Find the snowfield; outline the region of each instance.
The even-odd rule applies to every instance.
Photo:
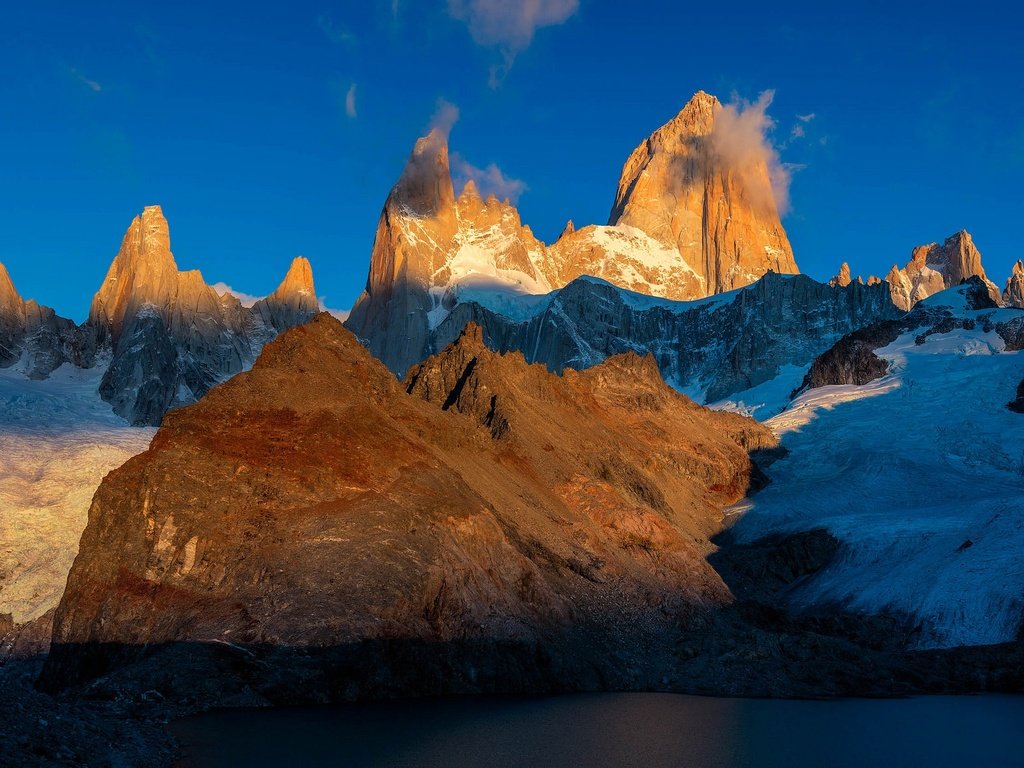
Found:
[[[996,643],[1015,638],[1024,616],[1024,416],[1006,408],[1024,374],[1024,355],[1005,351],[1001,337],[981,330],[984,315],[1002,322],[1020,314],[1012,310],[968,310],[951,290],[928,299],[930,306],[950,305],[957,316],[978,319],[977,329],[929,335],[921,346],[915,343],[915,333],[906,334],[875,354],[891,362],[889,375],[863,386],[827,386],[803,393],[783,412],[767,421],[791,453],[768,469],[774,482],[735,510],[744,512],[733,529],[740,541],[751,541],[776,531],[792,532],[825,527],[843,543],[835,562],[794,589],[789,598],[796,609],[837,604],[856,612],[889,612],[912,616],[918,630],[915,647],[933,648]]]
[[[85,525],[93,493],[104,475],[147,447],[156,429],[131,427],[112,412],[109,405],[101,400],[97,391],[103,368],[82,370],[65,363],[46,380],[32,381],[16,368],[0,369],[0,614],[11,614],[17,623],[33,620],[58,604]]]

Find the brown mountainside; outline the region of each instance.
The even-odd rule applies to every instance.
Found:
[[[202,401],[168,414],[150,449],[107,476],[94,498],[86,531],[57,616],[46,680],[55,687],[97,674],[150,645],[180,641],[277,649],[278,653],[327,654],[315,675],[374,675],[377,690],[404,676],[403,690],[482,690],[573,686],[584,678],[636,685],[672,647],[663,634],[732,599],[727,588],[705,559],[722,519],[721,507],[743,496],[752,472],[746,449],[775,444],[768,429],[737,415],[709,412],[666,387],[651,360],[627,355],[561,379],[515,355],[487,351],[475,327],[400,383],[331,317],[323,314],[268,344],[253,369],[213,389]],[[346,660],[356,647],[374,652],[374,664],[348,667]],[[418,649],[413,666],[399,662],[395,643]]]

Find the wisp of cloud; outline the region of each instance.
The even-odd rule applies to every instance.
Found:
[[[517,54],[529,46],[537,29],[563,23],[578,10],[580,0],[448,0],[448,9],[450,17],[466,22],[473,40],[479,45],[499,48],[503,58],[503,64],[492,66],[490,73],[490,85],[495,88],[507,73]]]
[[[738,176],[753,205],[766,208],[773,204],[781,217],[789,211],[790,169],[782,162],[769,137],[775,122],[766,114],[775,92],[768,90],[761,93],[755,103],[738,98],[718,109],[710,137],[711,148],[722,164]],[[766,168],[767,178],[763,175]]]
[[[496,163],[491,163],[482,169],[468,162],[456,152],[451,159],[451,165],[455,188],[460,191],[468,181],[472,180],[484,198],[493,194],[497,199],[510,201],[513,205],[517,203],[520,196],[528,187],[524,181],[506,176]]]

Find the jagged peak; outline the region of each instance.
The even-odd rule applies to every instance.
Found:
[[[1020,274],[1024,274],[1024,260],[1018,259],[1015,263],[1012,268],[1011,274],[1016,275]]]
[[[418,216],[432,216],[454,206],[455,200],[450,168],[446,134],[440,128],[433,128],[427,135],[417,140],[401,176],[389,195],[389,204],[396,205],[405,212]]]
[[[576,230],[573,220],[569,219],[566,224],[560,235],[559,234],[559,239],[566,236],[573,234]]]
[[[474,180],[470,178],[465,183],[459,197],[459,202],[461,203],[468,200],[482,200],[482,197]]]
[[[315,289],[311,264],[307,258],[301,255],[293,258],[285,277],[276,289],[274,295],[294,294],[298,293],[315,296]]]

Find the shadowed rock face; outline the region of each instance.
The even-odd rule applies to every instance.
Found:
[[[254,368],[213,389],[201,402],[168,414],[150,449],[108,476],[94,498],[86,531],[57,615],[46,681],[57,687],[106,671],[144,645],[184,642],[278,648],[285,668],[301,655],[323,675],[344,675],[344,649],[372,642],[378,678],[407,680],[406,695],[429,687],[408,682],[420,661],[430,670],[442,656],[451,669],[449,690],[508,689],[527,679],[533,688],[633,681],[650,676],[671,647],[664,635],[731,597],[705,559],[722,518],[720,508],[744,495],[751,471],[747,450],[776,444],[768,430],[737,415],[707,411],[665,386],[651,360],[629,354],[560,379],[512,354],[502,356],[484,347],[479,329],[469,329],[453,346],[419,366],[402,385],[332,318],[323,314],[268,344]],[[389,655],[387,644],[420,650]]]
[[[79,328],[71,321],[58,316],[51,308],[40,305],[33,300],[23,300],[15,288],[4,266],[0,263],[0,369],[20,363],[28,377],[34,379],[44,378],[63,363],[69,361],[81,367],[92,366],[96,351],[96,338],[89,328]]]
[[[772,273],[752,285],[714,301],[672,304],[645,303],[608,284],[583,277],[558,292],[542,310],[525,320],[511,319],[475,303],[459,304],[436,331],[438,346],[455,338],[468,321],[481,325],[488,344],[498,350],[521,350],[530,362],[541,362],[551,370],[584,369],[612,355],[632,350],[649,351],[666,380],[703,391],[709,403],[775,378],[783,365],[806,365],[846,333],[883,318],[894,318],[902,314],[892,304],[884,285],[866,286],[855,282],[844,288],[827,286],[804,276],[784,276]]]

